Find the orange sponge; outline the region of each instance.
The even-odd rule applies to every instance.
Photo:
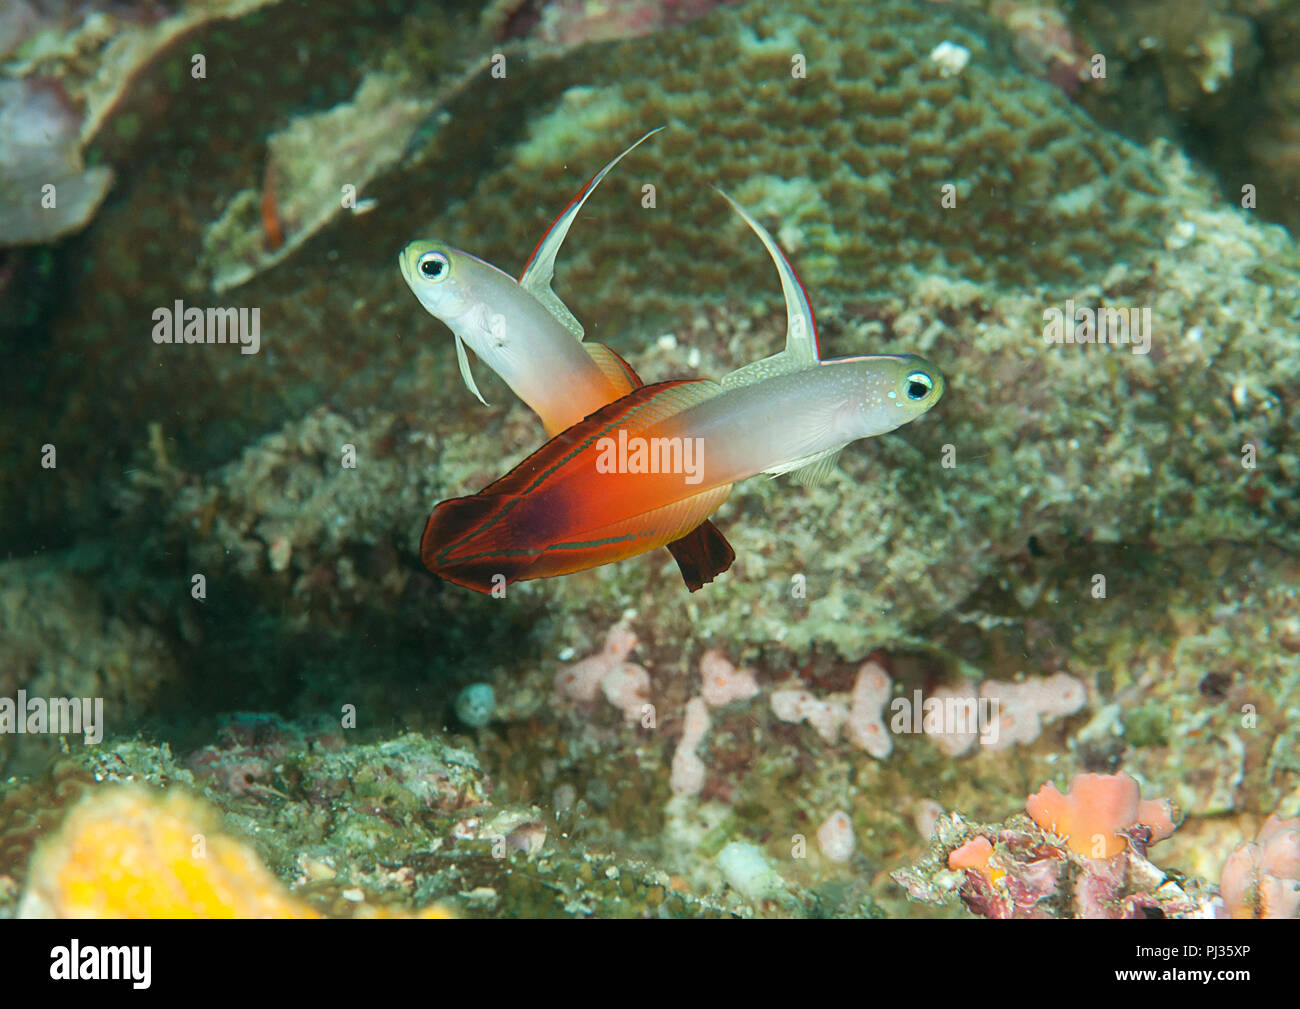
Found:
[[[92,918],[320,918],[324,915],[291,894],[261,862],[253,848],[221,831],[214,809],[181,791],[158,792],[136,786],[95,790],[70,812],[57,833],[38,850],[32,861],[28,887],[19,912],[25,917]],[[431,916],[447,916],[435,907]],[[357,917],[371,910],[362,906]]]
[[[1171,836],[1175,828],[1169,803],[1164,800],[1141,800],[1138,782],[1126,773],[1120,772],[1114,775],[1075,774],[1065,795],[1049,782],[1027,800],[1026,811],[1041,828],[1066,838],[1070,849],[1081,856],[1092,858],[1110,858],[1126,850],[1127,842],[1121,832],[1137,825],[1150,827],[1152,843]]]

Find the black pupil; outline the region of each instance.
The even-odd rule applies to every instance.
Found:
[[[441,260],[432,258],[424,260],[421,264],[421,270],[422,274],[431,279],[435,279],[442,275],[444,264]]]
[[[929,390],[922,382],[913,381],[909,383],[907,392],[909,397],[915,400],[923,399]]]

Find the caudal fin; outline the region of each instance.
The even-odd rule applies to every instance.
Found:
[[[725,537],[710,520],[706,520],[689,534],[668,544],[667,548],[677,562],[683,578],[689,590],[693,593],[712,581],[716,576],[728,570],[735,558],[734,550]]]
[[[521,579],[537,558],[537,552],[522,550],[495,550],[483,541],[485,531],[494,521],[499,521],[511,502],[509,498],[482,494],[443,501],[436,506],[430,516],[421,540],[421,559],[427,570],[448,581],[486,594]],[[472,549],[467,541],[479,539]]]

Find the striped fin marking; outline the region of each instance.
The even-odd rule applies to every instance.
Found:
[[[505,520],[523,497],[541,491],[554,476],[595,446],[601,437],[609,437],[621,427],[631,432],[642,430],[716,394],[720,387],[706,380],[675,380],[642,387],[591,415],[545,444],[501,478],[473,496],[444,502],[433,510],[421,540],[421,557],[428,568],[438,574],[438,568],[454,560],[457,548],[470,548],[472,541],[487,547],[496,531],[504,541],[493,552],[517,550],[532,554],[534,548],[517,546]]]

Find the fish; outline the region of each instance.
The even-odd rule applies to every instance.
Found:
[[[719,380],[685,379],[640,386],[557,435],[512,470],[476,494],[439,503],[431,513],[421,540],[421,560],[436,576],[482,593],[518,581],[563,575],[630,558],[688,533],[725,502],[734,484],[761,474],[791,474],[803,483],[815,484],[828,476],[840,451],[852,441],[886,434],[928,412],[943,396],[946,381],[937,367],[917,355],[874,355],[822,360],[813,312],[801,280],[768,232],[735,201],[723,194],[761,239],[778,267],[787,309],[787,344],[781,352],[733,371]]]
[[[399,254],[399,267],[403,278],[423,307],[452,330],[462,379],[471,393],[487,406],[470,370],[467,347],[500,377],[539,418],[548,437],[553,437],[643,384],[634,370],[618,353],[600,343],[584,342],[585,329],[551,287],[557,254],[579,211],[598,185],[621,160],[665,127],[660,127],[645,134],[601,169],[563,210],[539,240],[517,281],[492,264],[437,239],[412,240]],[[711,522],[705,522],[676,541],[665,544],[676,561],[689,590],[695,591],[729,568],[736,554],[724,536]]]
[[[601,169],[563,210],[539,240],[517,281],[495,266],[437,239],[412,240],[399,254],[399,267],[403,278],[423,307],[452,330],[462,379],[470,392],[487,405],[470,369],[466,347],[494,371],[539,418],[548,437],[552,437],[641,384],[631,367],[615,352],[602,344],[584,341],[584,327],[551,288],[557,254],[579,211],[598,185],[621,160],[665,127],[660,127],[644,135]]]

